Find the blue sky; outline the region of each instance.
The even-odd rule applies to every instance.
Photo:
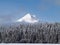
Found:
[[[0,23],[7,22],[11,22],[16,20],[24,16],[25,14],[30,13],[32,15],[36,15],[36,17],[42,21],[46,22],[44,21],[51,22],[60,22],[60,0],[0,0]]]

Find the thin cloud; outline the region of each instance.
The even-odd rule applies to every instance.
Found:
[[[54,4],[55,2],[55,5],[60,6],[60,0],[55,0]]]

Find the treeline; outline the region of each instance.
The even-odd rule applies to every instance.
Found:
[[[40,23],[38,24],[20,24],[17,26],[8,26],[10,27],[6,26],[8,27],[3,26],[5,27],[1,26],[0,29],[0,43],[60,43],[60,24],[58,23],[52,23],[54,24],[50,23],[51,24],[47,23],[43,24],[45,23]]]

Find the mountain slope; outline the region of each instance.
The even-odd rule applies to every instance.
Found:
[[[37,20],[35,15],[30,15],[29,13],[27,14],[23,17],[17,20],[17,22],[24,22],[31,23],[35,23],[39,21],[38,18]]]

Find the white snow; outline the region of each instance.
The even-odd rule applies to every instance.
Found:
[[[39,21],[37,19],[34,19],[36,16],[35,15],[31,15],[28,13],[28,14],[26,14],[25,16],[17,20],[17,22],[23,22],[23,21],[28,23],[35,23]],[[34,18],[33,18],[34,17]]]

